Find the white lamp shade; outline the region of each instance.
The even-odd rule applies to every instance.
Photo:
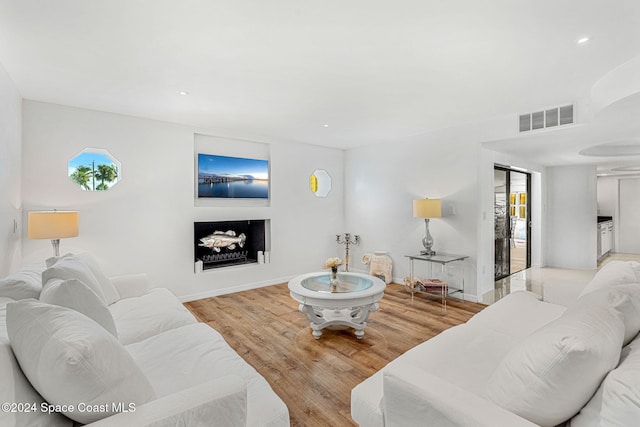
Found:
[[[79,213],[76,211],[34,211],[28,213],[28,238],[33,239],[58,239],[78,236],[79,232]]]
[[[440,199],[419,199],[413,201],[413,217],[418,218],[439,218],[442,216],[441,201]]]

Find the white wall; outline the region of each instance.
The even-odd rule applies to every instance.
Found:
[[[546,230],[547,238],[546,252],[548,266],[565,268],[588,269],[596,268],[597,262],[597,225],[596,166],[561,166],[547,168],[547,226]]]
[[[618,187],[619,177],[615,176],[609,176],[605,177],[597,177],[597,203],[598,215],[603,216],[609,216],[613,217],[617,216],[618,196]]]
[[[473,300],[477,299],[477,246],[478,188],[479,144],[465,135],[445,131],[437,132],[407,141],[363,147],[347,151],[345,161],[345,181],[347,185],[345,192],[346,231],[361,235],[362,243],[353,249],[354,268],[365,268],[360,262],[362,254],[376,250],[387,250],[394,263],[393,277],[401,281],[403,277],[409,275],[409,262],[405,255],[418,254],[423,248],[421,242],[424,231],[424,220],[412,217],[412,200],[426,197],[443,199],[443,218],[430,220],[430,231],[434,239],[434,251],[441,252],[468,255],[469,259],[464,263],[465,289],[466,297]],[[453,207],[455,214],[450,213]]]
[[[71,209],[80,211],[80,237],[61,240],[61,252],[86,250],[95,254],[109,275],[147,271],[154,286],[167,286],[184,299],[192,299],[280,282],[298,274],[321,269],[324,260],[336,252],[335,235],[343,230],[343,151],[329,148],[269,141],[271,168],[271,195],[269,206],[197,206],[194,197],[194,133],[221,136],[221,149],[227,154],[235,135],[120,115],[24,100],[24,158],[23,177],[24,211],[43,209]],[[193,252],[193,221],[251,219],[271,219],[271,264],[214,269],[194,275]],[[107,192],[84,192],[67,178],[67,161],[86,147],[106,149],[122,163],[122,181]],[[308,189],[309,175],[317,168],[327,169],[333,181],[333,189],[326,198],[315,198]],[[27,240],[25,231],[24,249],[25,259],[42,259],[51,255],[51,247],[49,241]]]
[[[21,235],[22,186],[21,181],[22,155],[22,141],[21,96],[1,64],[0,66],[0,277],[4,276],[19,266],[22,254]]]
[[[621,177],[618,181],[618,213],[617,222],[614,221],[614,231],[618,230],[615,241],[618,245],[614,245],[614,249],[622,253],[640,254],[640,178],[636,177]]]
[[[424,234],[424,220],[412,218],[412,199],[426,197],[443,199],[443,218],[430,220],[430,229],[435,241],[434,250],[441,252],[470,255],[464,266],[466,300],[480,300],[482,295],[494,288],[493,168],[497,161],[541,172],[542,166],[511,156],[506,156],[482,147],[482,142],[502,139],[515,136],[515,116],[503,116],[487,122],[466,124],[386,143],[349,150],[345,157],[345,221],[349,232],[361,234],[362,244],[354,248],[353,259],[357,261],[363,253],[386,249],[394,262],[394,278],[399,281],[409,274],[409,261],[403,255],[418,253],[422,248],[421,239]],[[542,180],[540,172],[534,180],[534,187]],[[543,225],[539,223],[533,225],[539,234]],[[455,208],[455,214],[451,214],[451,207]],[[367,268],[361,264],[354,267]]]
[[[614,224],[614,234],[612,250],[614,253],[619,251],[620,232],[619,201],[619,185],[620,177],[616,176],[604,176],[602,177],[597,177],[597,207],[599,216],[611,216]]]

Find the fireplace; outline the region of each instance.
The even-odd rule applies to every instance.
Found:
[[[258,263],[258,251],[265,251],[266,245],[266,220],[241,220],[235,221],[194,222],[194,262],[202,261],[202,270],[245,264]]]

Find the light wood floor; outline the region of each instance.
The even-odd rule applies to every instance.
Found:
[[[350,416],[350,394],[352,388],[407,350],[449,328],[464,322],[486,306],[448,298],[448,312],[443,312],[439,298],[416,294],[412,307],[410,295],[402,285],[392,284],[388,286],[377,312],[372,313],[363,340],[356,340],[352,330],[325,330],[319,340],[313,339],[306,317],[296,309],[298,304],[290,298],[286,283],[268,287],[190,302],[185,304],[194,315],[220,332],[235,351],[264,376],[288,407],[292,426],[355,426]]]

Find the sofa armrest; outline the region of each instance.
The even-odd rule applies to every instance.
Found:
[[[143,427],[147,426],[160,427],[191,426],[218,426],[223,427],[232,426],[245,427],[247,414],[247,387],[244,381],[239,377],[230,375],[158,399],[139,406],[133,412],[122,412],[93,423],[86,425],[93,427],[111,427],[132,426]]]
[[[522,427],[535,427],[535,424],[508,411],[490,401],[463,389],[425,371],[409,366],[392,363],[383,369],[384,415],[386,427],[403,427],[411,425],[430,425],[446,427],[492,427],[499,426]]]
[[[552,282],[544,283],[542,287],[543,301],[567,307],[577,300],[580,294],[586,285],[586,283],[581,282],[557,280]]]
[[[142,273],[140,274],[133,274],[111,277],[110,280],[116,288],[120,296],[120,299],[143,296],[149,292],[149,282],[147,274]]]

